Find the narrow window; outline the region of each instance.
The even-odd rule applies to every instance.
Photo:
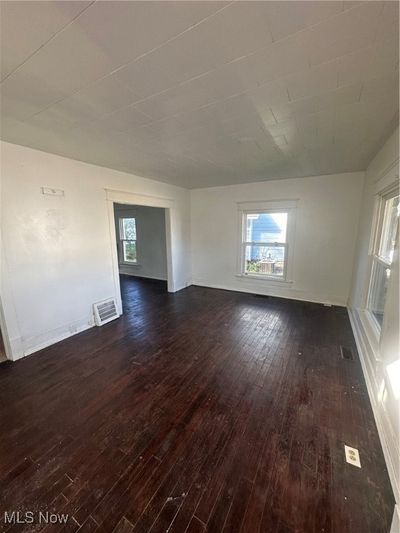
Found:
[[[398,191],[379,199],[378,214],[376,219],[375,236],[371,257],[372,257],[372,264],[370,281],[367,302],[367,308],[373,317],[380,331],[383,323],[384,312],[388,283],[391,273],[393,258],[398,235],[400,207]]]
[[[137,263],[137,257],[136,224],[136,220],[132,217],[127,218],[119,218],[120,234],[120,261],[124,263],[128,263],[130,264]]]
[[[285,211],[270,211],[248,212],[243,212],[242,241],[242,273],[251,276],[280,279],[286,279],[288,255],[288,226],[289,212]]]

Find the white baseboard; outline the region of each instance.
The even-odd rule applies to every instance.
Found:
[[[384,409],[380,407],[378,400],[379,388],[374,376],[374,372],[371,366],[368,353],[367,336],[363,330],[362,323],[359,319],[357,310],[352,308],[348,308],[348,312],[352,329],[356,343],[365,380],[369,397],[378,431],[379,436],[396,502],[400,503],[400,484],[398,466],[396,466],[396,459],[398,463],[398,452],[396,442],[393,436],[394,432],[392,429],[390,421]]]
[[[400,509],[398,505],[395,505],[395,509],[394,511],[392,523],[390,533],[400,533]]]
[[[153,279],[163,281],[167,281],[167,278],[165,277],[159,277],[145,274],[141,273],[137,272],[139,273],[126,272],[121,270],[119,271],[120,275],[124,275],[133,277],[137,277],[149,279]]]
[[[203,281],[205,280],[195,279],[192,282],[193,285],[202,287],[219,289],[250,294],[256,294],[292,300],[297,300],[314,303],[344,307],[347,306],[339,299],[329,297],[312,295],[295,289],[287,289],[285,290],[275,286],[266,288],[261,286],[259,288],[251,287],[231,286],[227,284],[216,284]]]
[[[12,360],[15,361],[32,354],[47,347],[57,343],[76,334],[80,333],[95,326],[92,318],[85,318],[66,325],[61,326],[37,336],[25,338],[12,339],[11,343],[12,349]]]
[[[16,361],[63,340],[93,327],[95,324],[92,315],[47,331],[39,335],[30,337],[17,337],[10,339],[10,360]],[[187,280],[186,282],[174,287],[172,292],[177,292],[191,285],[191,281]],[[122,307],[121,312],[122,315]]]
[[[177,292],[186,288],[192,285],[192,281],[190,280],[188,280],[184,282],[175,286],[174,287],[173,291],[169,291],[172,292]]]

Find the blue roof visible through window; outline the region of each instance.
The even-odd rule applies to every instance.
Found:
[[[251,241],[261,241],[266,240],[266,235],[270,235],[273,236],[281,233],[281,229],[271,215],[266,213],[258,215],[258,219],[254,219],[252,226],[252,230]]]
[[[251,214],[247,215],[247,240],[251,242],[284,242],[284,236],[286,232],[286,223],[282,221],[281,225],[278,220],[287,214],[280,213],[274,216],[268,213],[260,213],[258,214]],[[246,251],[246,257],[252,261],[269,260],[273,259],[280,261],[284,261],[284,249],[281,247],[270,248],[267,243],[265,246],[261,245],[256,245],[249,247]]]

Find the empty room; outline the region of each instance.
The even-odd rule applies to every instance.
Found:
[[[0,0],[0,185],[0,530],[5,532],[188,533],[400,533],[399,164],[399,3],[395,1],[238,1]]]

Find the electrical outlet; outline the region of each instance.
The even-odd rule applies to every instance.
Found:
[[[344,445],[345,450],[345,454],[346,460],[348,463],[358,467],[361,468],[360,458],[359,456],[359,452],[357,449]]]

